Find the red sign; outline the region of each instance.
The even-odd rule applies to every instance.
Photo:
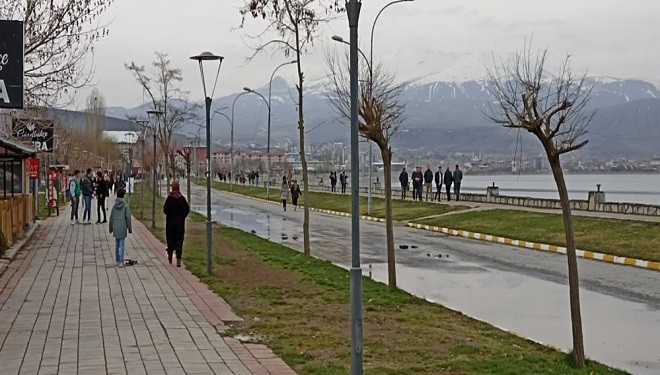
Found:
[[[39,176],[39,159],[37,158],[27,158],[26,161],[29,174],[29,178],[33,179],[37,179]]]

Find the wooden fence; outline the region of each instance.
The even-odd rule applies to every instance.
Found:
[[[22,195],[4,199],[0,198],[0,231],[4,236],[7,248],[12,246],[15,241],[22,236],[28,224],[34,222],[34,199],[32,195]]]

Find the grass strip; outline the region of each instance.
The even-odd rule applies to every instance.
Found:
[[[299,373],[314,375],[348,374],[350,360],[349,305],[349,275],[347,271],[328,262],[305,256],[294,250],[236,229],[221,227],[214,229],[215,268],[213,276],[206,275],[204,217],[193,213],[187,225],[184,255],[186,267],[227,301],[245,321],[232,327],[229,335],[241,335],[266,344]],[[571,355],[537,344],[399,290],[391,290],[385,285],[365,278],[363,296],[364,304],[365,374],[625,374],[593,362],[582,370],[571,366]],[[163,200],[159,197],[157,215],[158,228],[153,232],[164,242],[162,206]],[[145,222],[150,223],[150,197],[145,196]],[[131,201],[134,214],[138,212],[139,198]]]
[[[565,246],[565,241],[562,215],[526,211],[498,210],[474,211],[422,220],[417,222],[434,226],[439,226],[476,232],[553,245]],[[660,223],[587,217],[573,215],[576,244],[579,249],[590,250],[614,255],[654,261],[660,261]]]

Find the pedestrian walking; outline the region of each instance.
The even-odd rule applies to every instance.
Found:
[[[444,183],[446,188],[447,200],[447,201],[451,201],[451,186],[453,182],[453,178],[452,173],[449,169],[449,167],[447,167],[444,176]]]
[[[98,179],[96,188],[97,208],[97,223],[106,223],[106,207],[105,205],[106,199],[109,195],[109,193],[106,182],[101,171],[97,172],[97,179]],[[103,221],[101,221],[101,211],[103,214]]]
[[[399,180],[401,187],[401,197],[404,201],[406,198],[407,193],[409,186],[409,177],[405,167],[404,167],[402,171],[399,176]]]
[[[342,194],[345,194],[346,192],[348,176],[344,170],[343,169],[340,175],[340,179]]]
[[[412,178],[413,192],[413,200],[417,200],[421,201],[422,199],[422,191],[423,175],[421,171],[421,167],[417,166],[415,172],[413,172],[411,178]]]
[[[130,208],[126,203],[124,199],[125,193],[125,189],[118,189],[116,193],[117,197],[114,204],[110,215],[109,228],[109,232],[112,233],[115,240],[115,258],[117,266],[123,267],[125,263],[125,240],[128,233],[132,233],[131,213]]]
[[[82,179],[80,184],[84,203],[83,220],[83,224],[91,224],[91,204],[93,192],[93,187],[91,170],[92,169],[88,168],[85,175]]]
[[[79,218],[78,214],[81,192],[81,190],[79,178],[80,172],[79,170],[75,170],[74,175],[69,184],[69,189],[71,197],[71,202],[72,206],[71,217],[72,225],[79,222]]]
[[[302,195],[301,189],[300,188],[298,182],[294,180],[292,184],[291,185],[291,194],[292,202],[294,206],[294,211],[298,210],[297,209],[297,204],[299,196]]]
[[[181,267],[183,241],[185,236],[185,220],[189,213],[190,208],[186,199],[180,192],[180,184],[178,180],[173,180],[171,184],[172,190],[166,199],[163,209],[163,211],[166,216],[166,237],[168,262],[172,265],[173,255],[176,252],[176,266]]]
[[[426,201],[430,200],[429,199],[429,195],[431,195],[432,200],[433,198],[432,186],[433,178],[434,178],[433,173],[431,170],[430,165],[427,165],[427,169],[424,173],[424,181],[426,196]]]
[[[281,199],[283,206],[283,210],[286,211],[286,207],[288,198],[290,193],[289,185],[287,183],[287,178],[283,175],[283,180],[281,188]]]
[[[443,180],[443,175],[442,168],[443,167],[439,166],[437,172],[436,170],[434,178],[436,187],[436,193],[435,198],[439,203],[441,200],[441,195]]]
[[[463,176],[463,174],[458,165],[455,166],[456,169],[453,173],[454,191],[456,200],[459,201],[460,199],[460,191],[461,183]]]

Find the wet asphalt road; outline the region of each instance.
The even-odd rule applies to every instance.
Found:
[[[455,237],[399,226],[394,229],[397,247],[397,275],[399,287],[412,293],[523,336],[567,350],[571,347],[570,320],[565,256]],[[589,358],[638,374],[660,374],[660,272],[579,259],[582,310],[586,353]],[[285,213],[281,207],[215,191],[213,195],[213,218],[227,225],[249,231],[275,242],[281,243],[302,251],[302,211],[293,211],[290,206]],[[349,218],[311,212],[310,228],[312,254],[346,268],[350,265],[351,232]],[[361,257],[364,274],[386,283],[387,278],[384,224],[361,221]],[[193,209],[205,213],[205,189],[197,186],[193,188]]]

